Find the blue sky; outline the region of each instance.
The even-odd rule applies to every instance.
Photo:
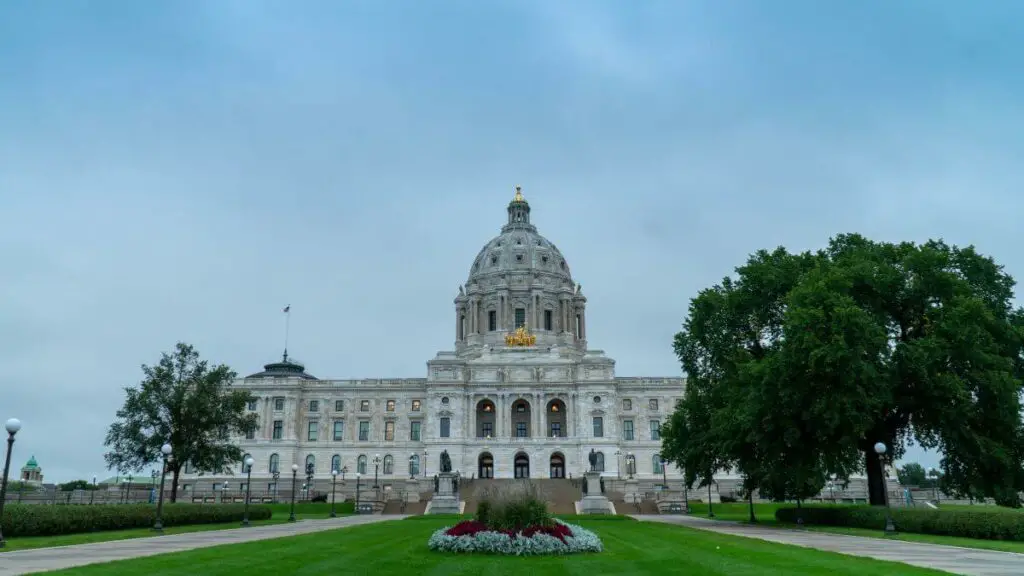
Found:
[[[281,307],[292,304],[291,349],[319,377],[423,377],[427,358],[453,344],[452,300],[479,248],[499,230],[514,184],[521,184],[541,232],[558,244],[589,297],[588,338],[615,358],[621,376],[660,376],[680,373],[670,345],[692,295],[727,274],[758,248],[814,249],[838,232],[859,232],[884,240],[942,238],[992,254],[1015,276],[1024,277],[1019,187],[1024,175],[1023,41],[1011,33],[1024,16],[1020,2],[713,0],[702,2],[323,1],[39,2],[16,0],[0,4],[0,258],[2,396],[0,415],[24,420],[14,463],[36,454],[49,480],[101,475],[104,432],[143,363],[153,363],[179,339],[194,343],[203,355],[246,374],[279,356],[283,335]],[[911,449],[910,457],[932,466],[938,459]]]

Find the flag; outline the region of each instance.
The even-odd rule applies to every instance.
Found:
[[[284,313],[289,313],[290,311],[290,305],[287,305],[283,310]]]

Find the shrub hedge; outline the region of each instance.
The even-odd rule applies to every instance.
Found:
[[[978,539],[1024,541],[1024,513],[995,508],[974,510],[948,509],[931,510],[911,508],[893,508],[891,512],[896,530],[902,532],[961,537]],[[805,524],[873,529],[883,530],[886,520],[886,509],[882,507],[863,506],[804,506],[800,509]],[[779,507],[774,514],[778,522],[795,523],[797,518],[797,507]]]
[[[3,508],[2,529],[5,537],[47,536],[152,527],[155,521],[156,509],[155,505],[137,504],[58,505],[38,504],[8,504]],[[233,522],[242,520],[244,515],[244,504],[172,504],[164,503],[162,518],[163,526],[176,526]],[[249,505],[249,520],[266,520],[272,517],[272,508],[262,505]]]

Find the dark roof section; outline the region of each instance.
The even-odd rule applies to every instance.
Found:
[[[245,379],[282,378],[298,378],[306,380],[317,380],[317,378],[305,372],[305,367],[300,363],[289,360],[287,352],[285,352],[282,361],[271,363],[264,365],[264,371],[250,375],[245,377]]]

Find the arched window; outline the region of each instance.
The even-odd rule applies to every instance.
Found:
[[[367,459],[366,455],[360,455],[357,460],[357,473],[365,475],[367,467]]]
[[[246,459],[250,458],[252,454],[246,453],[243,457],[241,463],[240,469],[243,474],[247,472],[247,470],[245,464]]]
[[[309,454],[306,458],[306,473],[315,473],[315,457],[313,454]]]
[[[596,459],[595,470],[599,472],[605,472],[605,460],[603,452],[596,452]]]
[[[393,459],[391,455],[385,455],[383,462],[383,475],[393,475]]]
[[[652,459],[653,469],[653,474],[663,474],[663,469],[662,462],[660,454],[655,454]]]
[[[269,465],[269,472],[272,473],[279,472],[279,463],[280,459],[278,454],[275,453],[270,456]]]
[[[341,467],[341,459],[340,455],[335,454],[332,458],[331,463],[331,470],[332,472],[336,471],[340,473]]]
[[[409,461],[409,471],[410,477],[416,477],[419,473],[419,468],[420,462],[418,454],[411,454]]]

